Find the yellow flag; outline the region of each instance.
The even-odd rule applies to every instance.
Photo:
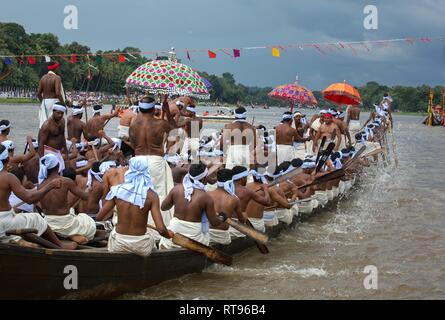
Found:
[[[278,48],[274,47],[272,49],[272,56],[276,57],[280,57],[280,50]]]

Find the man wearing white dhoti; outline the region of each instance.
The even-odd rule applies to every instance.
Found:
[[[60,76],[56,74],[60,64],[54,61],[49,63],[47,67],[48,73],[41,78],[37,92],[37,96],[41,102],[41,105],[39,111],[39,128],[41,128],[45,121],[51,116],[53,104],[57,102],[65,103],[65,95],[62,83]]]
[[[205,245],[208,245],[210,240],[209,235],[209,224],[215,227],[227,225],[217,217],[213,199],[205,190],[205,185],[208,169],[203,163],[191,165],[188,172],[184,177],[182,183],[178,184],[171,190],[166,199],[162,202],[161,209],[168,210],[174,206],[174,216],[170,222],[168,228],[173,231],[181,234]],[[159,244],[160,249],[168,249],[178,247],[170,239],[162,238]]]
[[[130,252],[144,257],[150,255],[154,248],[157,235],[156,231],[152,230],[147,227],[148,217],[150,212],[158,233],[164,237],[169,238],[173,237],[174,233],[168,230],[164,224],[161,216],[159,199],[154,189],[146,159],[142,156],[136,156],[129,161],[129,168],[125,174],[125,181],[121,184],[116,185],[112,187],[106,197],[107,201],[97,215],[97,220],[102,220],[116,205],[118,218],[117,223],[111,233],[108,242],[108,251],[113,252]]]
[[[199,150],[200,144],[200,134],[203,124],[203,120],[196,116],[196,108],[194,105],[190,105],[185,108],[186,120],[182,126],[186,135],[180,154],[183,156],[187,156],[190,153],[193,159],[196,159],[197,154]]]

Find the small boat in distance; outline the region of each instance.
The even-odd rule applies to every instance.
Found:
[[[231,109],[227,107],[219,107],[216,109],[216,113],[210,114],[209,110],[204,112],[203,113],[200,117],[205,121],[212,122],[229,122],[235,120],[234,111]]]

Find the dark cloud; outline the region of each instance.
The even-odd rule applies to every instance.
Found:
[[[275,0],[230,0],[220,1],[200,0],[140,1],[46,0],[34,1],[16,0],[3,6],[0,12],[0,21],[11,21],[23,24],[29,32],[52,32],[59,36],[62,43],[76,41],[90,46],[93,50],[119,48],[134,46],[146,50],[167,50],[172,46],[179,48],[229,48],[296,43],[368,40],[414,36],[445,36],[445,0],[425,0],[421,2],[412,0],[372,1],[379,11],[379,29],[370,31],[363,29],[363,9],[370,1]],[[321,54],[312,48],[288,50],[278,59],[271,56],[270,49],[243,51],[241,58],[235,60],[220,52],[216,60],[209,60],[205,53],[192,53],[192,67],[212,73],[233,72],[237,81],[248,85],[271,86],[293,81],[298,74],[303,84],[315,89],[321,89],[333,82],[346,80],[355,85],[360,85],[372,80],[387,84],[417,85],[425,83],[431,85],[442,84],[445,77],[445,49],[443,41],[427,44],[392,44],[386,47],[372,46],[369,53],[364,47],[355,47],[356,55],[349,49],[322,48],[327,54]],[[63,7],[74,3],[79,9],[79,30],[66,31],[63,27]]]

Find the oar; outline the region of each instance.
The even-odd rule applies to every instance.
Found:
[[[255,243],[259,251],[263,254],[268,254],[269,252],[269,251],[268,247],[264,244],[257,241],[255,241]],[[254,229],[254,227],[251,222],[247,219],[245,223],[253,229]]]
[[[312,182],[308,184],[298,187],[298,189],[301,189],[309,187],[313,185],[315,185],[323,183],[336,179],[338,179],[344,176],[345,175],[345,171],[342,169],[337,169],[339,170],[335,170],[327,174],[317,178]]]
[[[343,164],[343,168],[344,168],[350,165],[351,163],[356,161],[363,153],[366,149],[366,146],[362,146],[354,155]]]
[[[199,253],[205,256],[210,260],[216,262],[229,266],[233,263],[233,257],[230,256],[221,251],[211,247],[189,238],[179,233],[175,233],[174,237],[172,238],[172,242],[177,245],[189,250]],[[154,226],[147,224],[147,228],[148,227],[154,230],[158,230]]]
[[[93,144],[92,147],[92,148],[94,155],[94,156],[97,162],[99,162],[99,160],[96,148]]]
[[[263,244],[267,243],[269,239],[269,237],[265,234],[255,229],[251,226],[248,226],[243,224],[224,215],[219,216],[223,217],[223,221],[226,222],[235,229],[244,234]]]
[[[38,244],[46,248],[53,249],[61,249],[60,247],[49,241],[37,235],[36,236],[37,230],[35,229],[17,229],[13,230],[9,230],[4,233],[8,236],[12,235],[16,235],[21,237],[26,241]]]
[[[317,158],[316,156],[316,161],[314,162],[318,163],[319,160],[324,146],[326,141],[326,137],[325,135],[322,139],[322,141],[320,145],[320,147],[318,151]]]
[[[292,206],[298,204],[296,205],[303,203],[314,200],[317,198],[315,197],[309,197],[304,199],[292,201],[288,203],[288,204]],[[267,207],[263,210],[268,211],[273,210],[278,208],[278,205],[274,205],[274,206]]]

